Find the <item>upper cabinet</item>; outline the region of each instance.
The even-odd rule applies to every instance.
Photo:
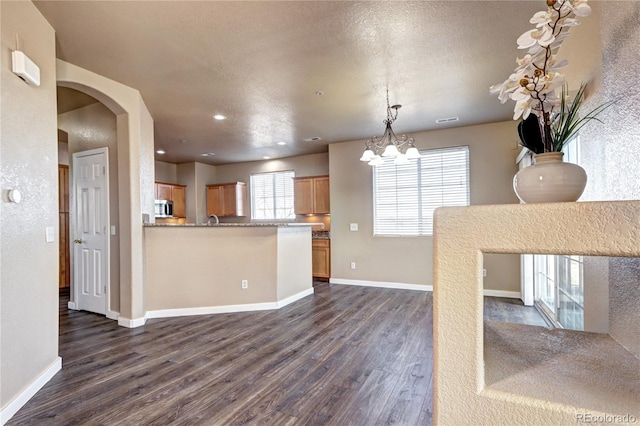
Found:
[[[214,214],[220,217],[231,216],[239,217],[240,216],[246,216],[246,183],[242,182],[233,182],[231,183],[214,184],[206,186],[207,212],[207,216]]]
[[[186,202],[185,197],[186,185],[175,184],[162,182],[155,182],[155,198],[159,200],[169,200],[173,202],[173,217],[186,218]]]
[[[311,176],[309,177],[302,177],[294,178],[294,208],[295,214],[330,214],[329,176]]]

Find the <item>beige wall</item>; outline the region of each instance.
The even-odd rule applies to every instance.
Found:
[[[311,235],[309,227],[210,227],[176,226],[172,227],[145,227],[145,265],[148,279],[146,289],[148,311],[199,308],[206,308],[276,302],[312,289],[311,254]],[[241,280],[248,280],[248,289],[241,289]]]
[[[159,161],[154,162],[155,181],[165,182],[170,183],[177,183],[177,164],[170,163]]]
[[[116,116],[105,106],[98,102],[73,111],[58,115],[58,128],[64,130],[68,135],[68,147],[69,159],[75,153],[92,149],[107,147],[109,164],[109,197],[110,225],[116,227],[116,235],[110,235],[110,293],[109,310],[119,312],[120,298],[119,261],[120,256],[118,174],[118,152],[116,132]],[[71,190],[70,195],[70,224],[75,223],[75,195]],[[74,169],[70,165],[70,181],[72,182]],[[73,239],[73,229],[71,229],[71,239]]]
[[[0,393],[0,408],[6,409],[8,404],[58,361],[58,241],[45,243],[45,227],[53,227],[58,236],[57,173],[58,162],[57,151],[55,41],[54,31],[31,2],[4,2],[0,3],[1,27],[1,67],[0,75],[1,97],[0,158],[2,199],[0,203]],[[16,46],[16,34],[20,41],[20,48],[40,67],[41,87],[29,86],[11,72],[11,52]],[[7,193],[11,189],[18,189],[22,194],[22,201],[18,204],[8,202]]]
[[[425,285],[433,285],[432,252],[432,237],[373,237],[372,176],[371,167],[359,160],[364,148],[362,140],[329,145],[331,192],[332,249],[331,271],[332,279],[341,279]],[[472,204],[497,204],[518,202],[512,188],[513,175],[518,171],[515,162],[519,149],[515,122],[496,123],[412,134],[419,149],[468,145],[470,150],[470,195]],[[519,266],[519,255],[492,255],[484,259],[488,274],[484,284],[486,289],[520,292]],[[349,231],[349,223],[358,223],[358,232]],[[357,270],[350,269],[350,262],[356,262]]]

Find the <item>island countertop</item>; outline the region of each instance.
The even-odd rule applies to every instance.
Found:
[[[144,227],[169,227],[173,228],[180,227],[197,227],[208,228],[231,227],[288,227],[311,226],[320,226],[323,224],[297,222],[293,223],[285,223],[251,222],[247,222],[245,223],[224,223],[208,225],[207,224],[185,223],[181,224],[165,223],[145,223]]]
[[[285,223],[263,223],[229,223],[209,226],[191,224],[169,225],[148,225],[144,227],[144,265],[147,282],[145,289],[147,318],[267,309],[276,309],[302,297],[313,293],[311,227],[292,225]]]

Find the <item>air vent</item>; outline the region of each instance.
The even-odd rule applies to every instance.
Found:
[[[434,121],[438,124],[453,122],[458,121],[459,119],[459,117],[451,117],[449,118],[436,119],[438,120]]]
[[[312,137],[303,139],[306,143],[307,142],[319,141],[323,139],[320,137]]]

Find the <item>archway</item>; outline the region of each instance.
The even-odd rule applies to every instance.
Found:
[[[153,148],[153,121],[143,101],[139,91],[94,73],[58,59],[56,64],[57,82],[59,86],[71,88],[87,94],[98,100],[116,115],[117,139],[117,165],[119,174],[118,191],[120,238],[119,308],[118,323],[126,327],[136,327],[145,323],[144,295],[143,250],[143,215],[153,216],[154,199],[153,188],[154,177]]]

